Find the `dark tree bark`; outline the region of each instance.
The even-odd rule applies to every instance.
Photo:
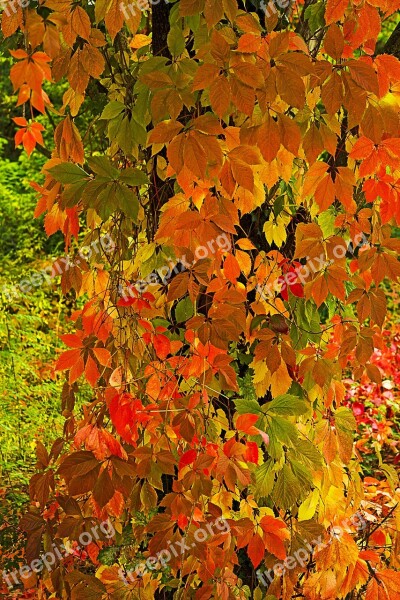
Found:
[[[169,20],[170,9],[171,5],[164,0],[160,0],[158,4],[153,4],[152,9],[152,44],[153,54],[156,56],[163,56],[169,58],[171,58],[167,43],[167,37],[170,29]]]
[[[150,202],[148,216],[148,222],[147,233],[149,241],[152,241],[157,230],[159,217],[160,208],[174,195],[174,186],[173,181],[162,181],[157,174],[156,164],[155,160],[151,175],[150,196]],[[154,56],[161,56],[171,60],[171,55],[168,48],[167,39],[170,28],[169,17],[171,5],[164,0],[160,0],[158,4],[153,4],[152,9],[152,48]],[[164,149],[160,155],[166,157],[166,153]]]
[[[383,53],[390,54],[400,59],[400,23],[399,23],[389,38],[385,45],[383,49]]]

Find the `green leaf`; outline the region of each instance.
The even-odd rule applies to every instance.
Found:
[[[246,413],[254,414],[258,414],[262,417],[264,414],[257,400],[246,398],[241,398],[233,400],[238,414],[248,414]]]
[[[149,183],[147,175],[141,170],[136,168],[128,168],[120,172],[119,179],[128,185],[132,186],[136,186],[145,185]]]
[[[273,436],[282,443],[289,447],[296,444],[298,437],[298,432],[296,426],[289,421],[279,416],[275,416],[268,419],[269,423],[266,429],[267,434],[271,437]]]
[[[136,195],[133,191],[122,185],[118,185],[116,189],[116,196],[117,204],[121,211],[127,216],[136,222],[138,214],[139,207],[139,203],[138,199]]]
[[[272,460],[268,460],[267,462],[257,467],[254,473],[255,479],[254,494],[256,499],[265,498],[269,496],[273,488],[274,482],[274,472],[273,468],[274,464]]]
[[[275,398],[275,399],[265,405],[264,404],[266,412],[272,412],[279,415],[290,415],[299,416],[306,413],[308,411],[308,407],[306,403],[295,396],[290,394],[285,394]]]
[[[181,27],[177,26],[173,26],[170,30],[167,37],[167,44],[172,56],[180,56],[183,52],[185,48],[185,39]]]
[[[275,217],[276,217],[281,214],[282,210],[283,212],[285,196],[283,195],[279,196],[278,196],[274,202],[273,211]]]
[[[181,323],[187,320],[192,317],[194,313],[194,309],[193,304],[189,296],[179,301],[176,307],[175,312],[176,322]]]
[[[344,407],[340,407],[335,413],[335,421],[336,427],[344,431],[348,431],[353,433],[356,430],[357,426],[356,420],[352,411],[348,408]]]
[[[278,476],[278,478],[273,489],[272,496],[275,503],[279,508],[288,509],[295,505],[301,493],[301,488],[297,479],[288,465],[284,465]]]
[[[335,215],[333,210],[327,210],[319,214],[317,218],[318,223],[322,230],[325,239],[335,234],[335,228],[334,224],[335,220]]]
[[[335,422],[337,434],[339,455],[342,461],[346,464],[348,464],[352,456],[354,435],[356,428],[356,421],[351,410],[342,406],[335,412]]]
[[[81,182],[88,179],[88,175],[82,168],[75,164],[69,162],[65,162],[50,168],[48,171],[55,179],[63,184],[73,184]]]
[[[117,208],[117,204],[116,187],[114,183],[110,183],[105,186],[99,194],[95,202],[95,207],[98,213],[103,220],[107,220],[116,209]]]
[[[106,105],[100,117],[100,119],[106,120],[110,120],[118,116],[125,109],[125,105],[122,103],[118,101],[112,101]]]
[[[132,152],[132,141],[133,143],[131,132],[130,122],[127,115],[125,116],[122,121],[118,129],[116,136],[116,140],[119,146],[123,151],[126,154],[130,155]]]
[[[325,9],[324,2],[316,2],[318,3],[308,6],[305,12],[305,18],[308,22],[311,33],[312,33],[325,26],[325,18],[324,20]]]
[[[62,208],[67,207],[65,208],[70,208],[76,205],[80,201],[85,190],[89,182],[86,180],[83,181],[81,179],[79,182],[69,185],[64,190],[62,194]]]
[[[302,503],[300,507],[299,506],[298,517],[299,521],[305,521],[311,519],[315,514],[318,503],[320,499],[320,493],[318,489],[314,489]]]
[[[130,124],[132,138],[135,144],[145,145],[147,140],[147,133],[145,127],[139,123],[137,121],[135,118],[132,118]]]
[[[393,492],[395,492],[399,484],[399,477],[397,472],[393,465],[388,465],[382,464],[380,468],[385,474],[388,480],[388,482]]]
[[[107,156],[92,156],[88,161],[89,166],[96,174],[111,180],[118,178],[120,172],[112,164],[110,160]]]
[[[116,546],[110,546],[112,547],[102,548],[99,553],[98,558],[99,562],[104,565],[111,566],[117,561],[118,554],[120,553],[120,547]]]
[[[241,396],[246,399],[256,400],[258,405],[257,397],[254,386],[252,374],[250,369],[247,370],[243,378],[239,378],[238,381]]]
[[[308,493],[311,489],[313,484],[312,475],[311,471],[304,466],[304,465],[297,461],[292,459],[288,455],[288,461],[290,462],[291,468],[301,488],[303,493],[306,492]]]
[[[311,469],[317,469],[322,463],[322,456],[314,444],[308,440],[304,439],[305,440],[299,440],[295,442],[294,449],[290,451],[290,454],[294,456],[298,460],[307,467]]]
[[[85,188],[83,196],[83,202],[85,207],[97,208],[98,204],[98,199],[99,195],[109,184],[109,180],[99,177],[88,182]]]

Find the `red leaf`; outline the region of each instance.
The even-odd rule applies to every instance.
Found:
[[[193,450],[189,450],[183,454],[180,458],[179,463],[179,470],[188,465],[193,463],[196,459],[197,458],[197,454],[196,450],[192,449]]]
[[[100,377],[100,375],[99,371],[95,362],[91,356],[89,356],[86,363],[85,368],[85,375],[86,379],[90,385],[94,388],[96,384]]]
[[[246,451],[244,455],[245,460],[248,462],[253,462],[251,463],[257,464],[258,462],[258,447],[256,442],[253,442],[249,441],[247,442],[246,443]]]
[[[265,552],[265,548],[264,543],[260,535],[256,533],[252,538],[248,545],[247,552],[250,559],[252,563],[254,568],[257,568],[261,562],[264,556]]]
[[[153,342],[155,350],[157,355],[161,360],[165,360],[168,355],[170,354],[171,350],[171,344],[169,339],[163,334],[159,334],[154,336]]]
[[[74,349],[72,350],[68,350],[62,353],[58,359],[55,368],[57,370],[66,370],[71,369],[73,365],[77,362],[80,356],[80,349]]]

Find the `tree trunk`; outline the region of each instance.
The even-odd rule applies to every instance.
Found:
[[[151,177],[150,192],[150,199],[148,215],[147,235],[149,241],[153,241],[158,225],[159,213],[160,209],[174,194],[174,188],[173,181],[164,181],[159,178],[156,167],[156,162],[154,161]],[[170,4],[164,0],[160,0],[159,4],[153,4],[152,9],[152,48],[154,56],[162,56],[168,59],[172,59],[168,48],[167,39],[170,27],[169,20],[170,8]],[[166,158],[165,148],[160,155]]]
[[[390,54],[400,59],[400,23],[399,23],[389,38],[385,45],[383,49],[383,53]]]

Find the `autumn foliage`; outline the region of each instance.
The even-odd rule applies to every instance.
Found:
[[[10,74],[16,98],[15,145],[51,153],[44,167],[35,216],[45,213],[46,233],[63,232],[66,252],[78,255],[79,245],[100,241],[96,251],[61,274],[61,290],[78,298],[62,353],[54,358],[58,377],[65,377],[62,402],[65,418],[64,435],[49,449],[38,446],[38,472],[31,481],[31,510],[20,523],[27,536],[27,561],[68,540],[71,545],[95,524],[109,518],[117,532],[112,540],[100,537],[82,553],[71,554],[34,580],[36,598],[106,599],[207,598],[400,600],[398,461],[385,466],[385,456],[366,479],[362,462],[367,441],[353,440],[361,417],[351,382],[360,380],[372,390],[380,389],[382,377],[376,354],[385,350],[386,285],[400,276],[398,227],[400,221],[400,60],[383,50],[400,6],[398,0],[332,0],[300,3],[265,14],[251,3],[234,0],[187,0],[154,4],[149,11],[122,9],[119,1],[46,0],[3,12],[1,29],[14,62]],[[121,575],[181,539],[191,548],[131,583]],[[307,562],[295,564],[261,584],[254,571],[268,572],[319,536],[327,544],[312,552]],[[222,516],[231,528],[197,543],[195,531]],[[80,408],[74,404],[81,385],[90,386],[92,401]],[[62,104],[53,105],[52,85],[64,81]],[[45,149],[42,135],[53,129],[53,144]],[[115,242],[110,252],[100,242],[105,233]],[[90,114],[93,98],[102,100],[101,112]],[[342,535],[334,537],[335,527],[343,527]]]

